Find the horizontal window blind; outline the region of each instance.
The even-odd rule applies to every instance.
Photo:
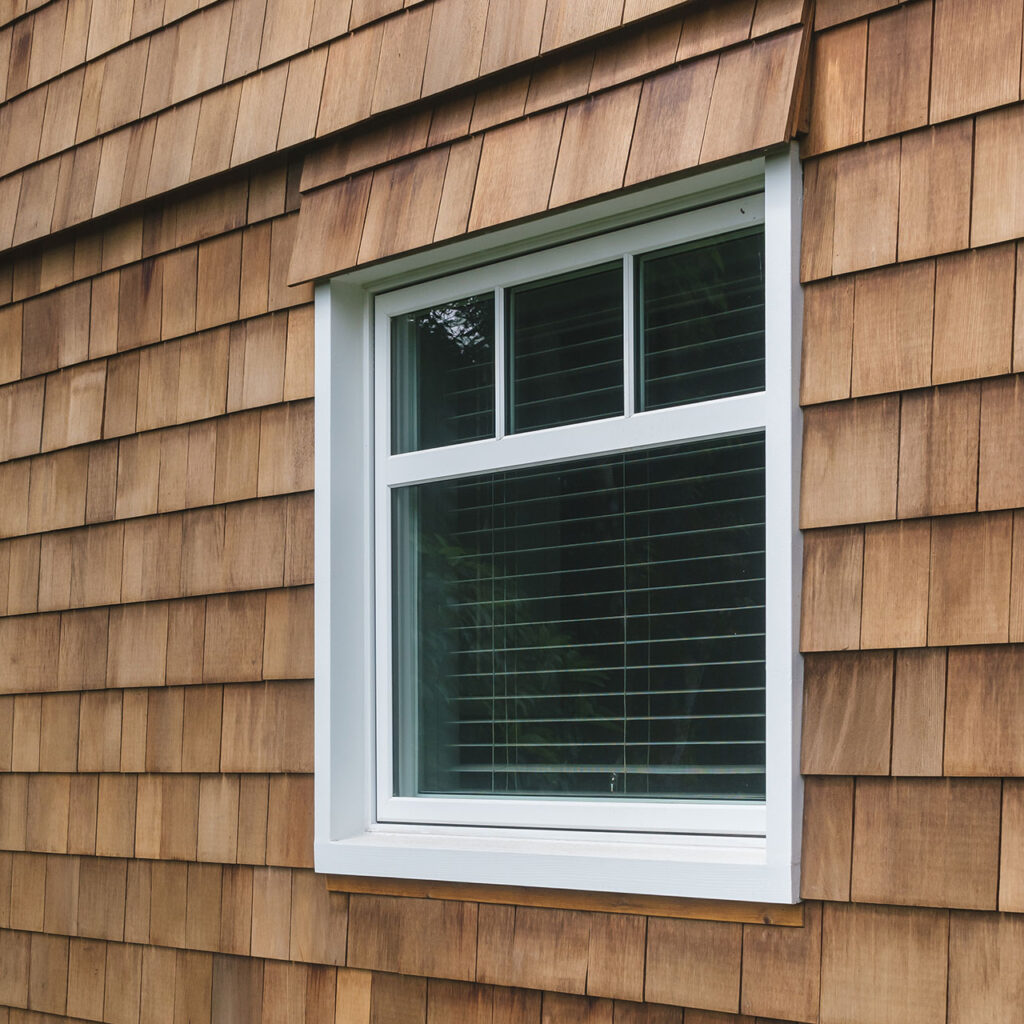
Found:
[[[440,794],[569,795],[763,799],[765,728],[764,437],[759,433],[399,488],[394,493],[393,598],[396,736],[416,737],[395,747],[399,795]]]
[[[507,332],[509,351],[508,391],[509,432],[520,432],[622,414],[624,389],[622,333],[623,327],[622,264],[616,264],[510,289],[507,294]]]
[[[764,390],[764,240],[762,228],[727,237],[693,243],[677,250],[644,255],[637,260],[638,301],[638,408],[647,410]]]

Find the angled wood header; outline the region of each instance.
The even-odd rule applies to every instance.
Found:
[[[604,47],[449,102],[431,112],[409,114],[355,140],[342,139],[307,158],[302,181],[303,193],[289,279],[293,284],[316,279],[465,234],[497,226],[629,187],[707,166],[784,143],[793,136],[806,64],[808,28],[799,22],[799,3],[778,21],[751,21],[748,4],[729,2],[613,39]],[[736,18],[741,8],[748,8],[745,20]]]

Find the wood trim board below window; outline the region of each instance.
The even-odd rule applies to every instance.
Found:
[[[457,900],[485,903],[687,919],[802,927],[804,922],[803,903],[795,905],[606,893],[512,886],[336,875],[327,875],[326,884],[330,892]]]

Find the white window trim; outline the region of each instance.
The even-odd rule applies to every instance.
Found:
[[[792,903],[798,899],[801,799],[798,757],[802,681],[798,642],[801,547],[796,518],[801,429],[798,395],[801,301],[799,283],[800,167],[795,145],[765,158],[582,207],[352,272],[316,287],[316,503],[315,866],[327,873]],[[767,577],[778,581],[765,609],[768,650],[766,805],[722,810],[720,805],[689,805],[686,818],[665,825],[665,802],[615,802],[622,829],[649,828],[652,815],[660,831],[584,831],[597,801],[532,800],[541,810],[530,828],[510,828],[509,801],[477,800],[481,815],[454,826],[421,820],[465,806],[464,800],[390,798],[386,779],[377,780],[375,747],[390,738],[390,716],[385,716],[383,739],[376,727],[374,486],[432,478],[440,470],[451,477],[496,466],[494,447],[504,445],[501,459],[552,460],[655,441],[669,433],[717,435],[765,428]],[[729,197],[762,190],[766,249],[766,393],[458,446],[443,453],[419,452],[374,462],[372,372],[375,316],[416,307],[417,295],[430,297],[419,306],[471,293],[485,280],[486,287],[545,276],[556,245],[595,235],[587,245],[559,250],[557,269],[574,257],[589,265],[601,261],[601,246],[624,247],[610,234],[627,225],[706,206]],[[678,242],[673,222],[646,225],[647,236],[666,230],[666,241],[643,242],[647,250]],[[496,282],[493,265],[501,259],[506,279]]]

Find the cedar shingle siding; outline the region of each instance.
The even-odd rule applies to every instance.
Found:
[[[70,1020],[133,1024],[728,1024],[766,1019],[817,1024],[970,1024],[1017,1019],[1024,994],[1024,696],[1024,389],[1024,248],[1022,0],[461,0],[0,0],[0,1024]],[[312,871],[313,279],[491,226],[763,150],[799,134],[804,158],[803,591],[805,817],[802,928],[334,891]]]

